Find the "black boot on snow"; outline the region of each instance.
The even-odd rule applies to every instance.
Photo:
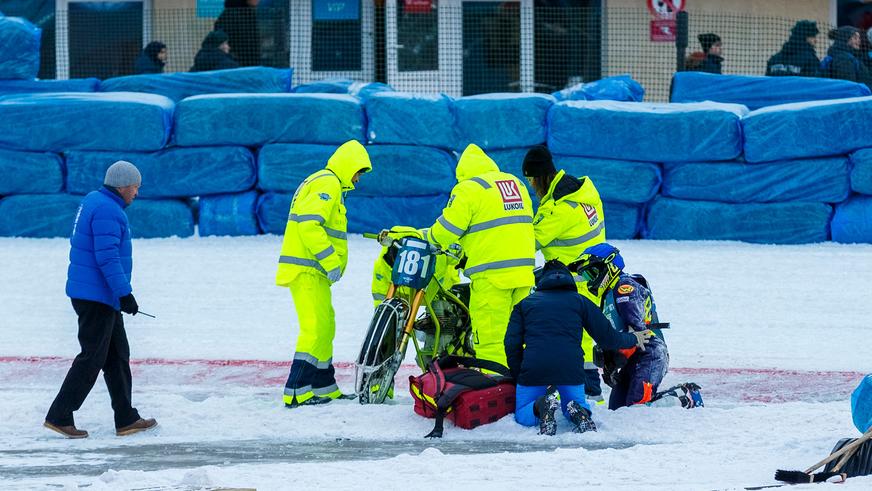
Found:
[[[567,404],[567,412],[571,421],[574,425],[573,431],[577,433],[583,433],[589,431],[597,432],[596,426],[591,417],[591,412],[576,401],[569,401]]]
[[[559,395],[555,386],[549,386],[545,395],[538,398],[534,405],[534,413],[539,419],[540,434],[552,436],[556,434],[557,424],[555,414],[560,406]]]

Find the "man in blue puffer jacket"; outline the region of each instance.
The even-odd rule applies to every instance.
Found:
[[[78,337],[81,349],[68,372],[60,390],[48,412],[44,426],[69,438],[86,438],[88,433],[75,427],[73,413],[80,408],[102,369],[112,404],[117,435],[122,436],[153,428],[158,423],[153,419],[142,419],[136,409],[132,407],[131,394],[132,379],[129,363],[129,347],[121,312],[134,315],[138,312],[138,306],[132,292],[130,281],[132,269],[132,253],[131,234],[125,209],[136,198],[141,182],[141,176],[137,168],[129,162],[117,161],[107,170],[102,188],[87,195],[78,209],[73,227],[66,291],[78,316]]]
[[[616,331],[596,305],[578,293],[574,278],[568,268],[556,259],[546,263],[539,278],[536,291],[514,306],[504,341],[509,371],[517,383],[515,420],[525,426],[534,426],[538,421],[541,434],[554,435],[556,431],[555,411],[562,406],[563,414],[575,425],[574,432],[596,431],[585,395],[584,352],[582,348],[582,330],[605,349],[622,349],[637,347],[643,350],[653,333],[648,330],[630,333]]]

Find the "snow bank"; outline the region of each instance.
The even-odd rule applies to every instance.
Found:
[[[748,164],[740,162],[714,163],[692,163],[668,164],[664,166],[663,195],[683,199],[734,203],[795,201],[836,203],[846,200],[850,193],[849,164],[847,158],[833,158],[808,159],[760,164]]]
[[[372,95],[365,100],[367,119],[367,134],[369,143],[384,144],[400,144],[428,146],[449,149],[458,148],[458,140],[454,101],[446,95],[428,95],[393,92],[380,92]]]
[[[212,235],[227,236],[255,235],[259,233],[256,214],[256,206],[258,194],[255,190],[243,193],[214,195],[201,197],[199,201],[198,230],[200,236],[208,236]]]
[[[241,192],[252,188],[256,180],[256,167],[254,157],[246,147],[225,146],[221,147],[168,148],[154,153],[119,152],[94,152],[74,151],[66,154],[67,166],[67,191],[74,194],[85,194],[101,186],[108,167],[117,160],[127,160],[137,166],[144,178],[139,197],[149,198],[191,197],[212,194]]]
[[[486,150],[531,146],[544,143],[547,135],[546,118],[549,108],[556,102],[552,96],[541,94],[500,93],[464,97],[454,101],[459,135],[459,148],[463,148],[470,143],[474,143]]]
[[[0,149],[0,195],[39,193],[56,193],[63,190],[64,184],[63,160],[59,155],[51,153],[21,152]]]
[[[829,205],[818,203],[798,203],[794,202],[761,204],[729,204],[705,201],[688,201],[659,197],[651,205],[648,214],[646,238],[660,240],[737,240],[760,243],[791,244],[822,242],[828,239],[829,221],[833,210]]]
[[[164,147],[170,137],[174,107],[173,102],[165,97],[148,94],[119,92],[121,93],[65,93],[25,94],[0,96],[0,146],[16,149],[42,151],[99,150],[155,151]]]
[[[707,160],[731,160],[740,155],[742,148],[740,118],[748,111],[744,106],[714,103],[672,104],[601,101],[568,101],[555,104],[548,113],[549,134],[548,145],[553,153],[568,155],[655,162],[681,162]]]
[[[281,69],[262,67],[248,67],[234,69],[192,73],[186,72],[135,75],[112,78],[103,81],[99,88],[100,92],[139,92],[162,95],[177,102],[188,97],[205,94],[242,93],[286,93],[290,91],[292,75],[292,69]]]
[[[180,102],[177,109],[174,142],[181,146],[239,145],[256,146],[277,142],[302,143],[340,144],[352,139],[363,140],[365,124],[363,110],[357,99],[351,96],[327,94],[226,94],[222,95],[205,95],[190,97]]]
[[[833,241],[848,243],[872,243],[872,196],[855,195],[846,201],[836,206],[831,225]]]

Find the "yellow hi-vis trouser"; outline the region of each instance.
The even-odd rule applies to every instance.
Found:
[[[341,393],[335,381],[334,368],[332,364],[333,342],[335,335],[335,315],[333,307],[329,280],[322,273],[299,273],[289,286],[294,301],[300,327],[293,361],[284,392],[283,400],[286,405],[301,404],[314,397],[338,398]]]
[[[473,335],[473,341],[476,358],[493,361],[507,367],[504,339],[513,307],[530,294],[530,287],[525,287],[509,289],[498,288],[486,279],[480,278],[471,281],[471,293],[469,306]]]

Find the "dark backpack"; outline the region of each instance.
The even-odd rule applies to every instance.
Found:
[[[838,471],[847,474],[847,477],[852,477],[872,475],[872,439],[862,444]],[[855,438],[846,438],[838,441],[831,453],[835,453],[846,445],[855,441]],[[832,472],[840,459],[831,462],[824,468],[824,472]]]
[[[441,438],[443,434],[443,424],[446,417],[454,422],[456,426],[469,429],[496,421],[506,415],[514,412],[515,400],[515,386],[506,367],[491,361],[450,355],[435,359],[429,364],[427,373],[417,376],[409,376],[410,392],[415,401],[414,411],[423,417],[436,419],[433,430],[424,437],[431,438]],[[472,368],[479,368],[495,372],[499,375],[494,375],[483,373]]]

